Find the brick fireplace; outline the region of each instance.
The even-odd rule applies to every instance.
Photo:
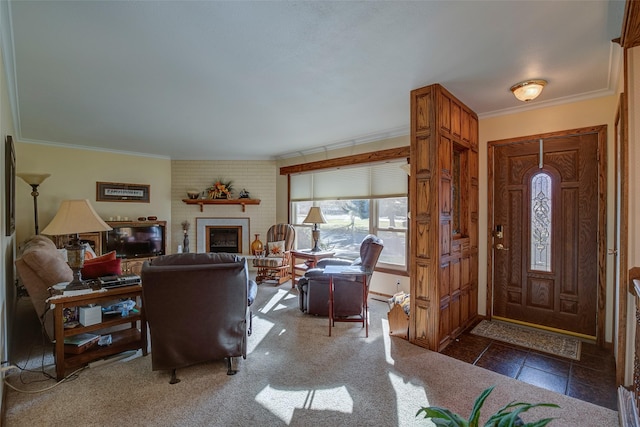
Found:
[[[220,252],[246,254],[250,253],[250,243],[249,218],[196,218],[196,234],[197,240],[196,245],[198,253],[209,252]]]

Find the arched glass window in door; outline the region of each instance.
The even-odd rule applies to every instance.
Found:
[[[534,175],[531,180],[531,213],[530,226],[531,234],[530,238],[531,246],[530,257],[532,270],[550,272],[551,270],[551,225],[552,211],[551,176],[543,171]]]

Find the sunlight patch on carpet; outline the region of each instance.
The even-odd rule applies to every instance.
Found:
[[[391,337],[389,331],[389,324],[387,319],[381,319],[382,327],[382,335],[384,344],[385,358],[386,362],[391,365],[396,364],[391,354]]]
[[[525,327],[519,325],[503,322],[482,320],[470,333],[477,335],[547,353],[558,356],[575,360],[580,360],[581,341],[576,338]]]
[[[273,327],[274,327],[274,323],[264,318],[254,314],[252,321],[252,333],[251,337],[247,341],[247,354],[251,354],[262,342],[267,336],[270,332]]]
[[[420,408],[415,406],[416,402],[420,402],[420,406],[430,406],[424,387],[422,385],[416,384],[392,372],[388,373],[389,380],[394,390],[396,397],[396,403],[398,419],[402,419],[404,414],[409,413],[415,413]]]
[[[345,386],[323,389],[297,390],[288,390],[275,388],[270,385],[268,385],[257,394],[255,400],[287,424],[290,424],[294,417],[295,411],[306,410],[331,411],[345,413],[353,413],[353,406],[354,402]]]
[[[264,306],[259,308],[259,312],[264,314],[268,313],[273,310],[275,311],[277,308],[282,306],[281,301],[286,297],[288,293],[286,290],[279,289],[276,293]]]

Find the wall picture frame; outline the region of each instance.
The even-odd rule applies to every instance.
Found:
[[[15,230],[15,201],[16,161],[14,145],[12,138],[13,137],[7,134],[5,144],[5,195],[6,199],[5,204],[5,235],[10,236],[14,234]]]
[[[101,202],[129,202],[150,203],[150,185],[142,184],[121,183],[103,182],[96,182],[96,201]]]

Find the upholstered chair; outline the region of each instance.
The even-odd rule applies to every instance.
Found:
[[[36,235],[25,243],[20,256],[15,262],[16,270],[21,281],[28,293],[39,319],[48,338],[53,341],[54,337],[53,312],[46,300],[51,296],[49,291],[50,287],[59,283],[70,282],[73,278],[73,272],[62,254],[51,239],[43,235]]]
[[[359,266],[365,274],[361,275],[334,275],[334,317],[345,317],[362,315],[363,303],[363,292],[361,286],[355,286],[356,282],[361,284],[366,276],[366,293],[368,297],[368,290],[371,277],[383,248],[383,241],[375,235],[368,235],[363,240],[360,247],[360,257],[355,260],[350,260],[338,258],[327,258],[319,260],[316,268],[307,270],[297,285],[299,293],[299,307],[302,312],[315,315],[325,316],[329,315],[329,276],[324,273],[324,268],[329,265]]]
[[[257,292],[257,284],[249,278],[246,259],[234,254],[222,253],[185,253],[161,256],[144,263],[142,270],[144,308],[150,331],[152,363],[152,370],[171,370],[171,383],[177,382],[176,369],[211,360],[227,359],[229,376],[237,372],[237,358],[247,356],[247,337],[251,331],[251,307]]]
[[[295,239],[295,231],[294,226],[284,223],[271,226],[267,233],[267,240],[265,246],[265,255],[254,259],[253,264],[257,269],[256,282],[260,284],[266,281],[274,282],[279,285],[289,280],[291,276],[291,252]]]

